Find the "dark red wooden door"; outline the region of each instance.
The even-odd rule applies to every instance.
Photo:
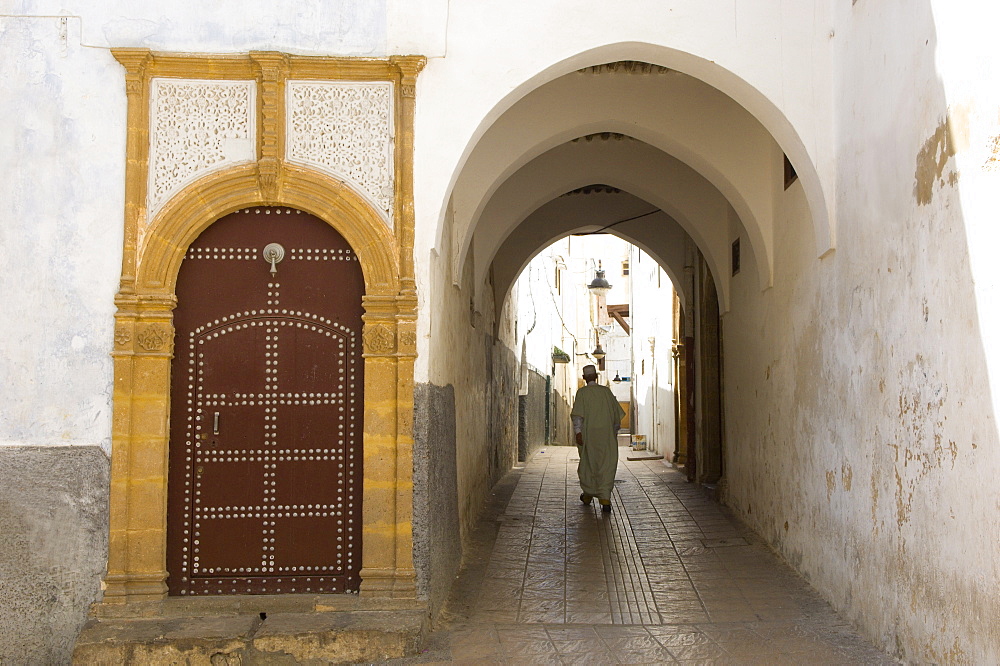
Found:
[[[209,227],[190,247],[180,269],[177,292],[175,356],[172,365],[168,523],[168,585],[171,594],[261,594],[357,591],[361,561],[363,370],[361,339],[363,279],[358,259],[342,236],[314,216],[290,208],[256,207],[230,214]],[[263,255],[269,247],[284,257],[272,265]]]

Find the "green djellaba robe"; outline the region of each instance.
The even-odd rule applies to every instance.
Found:
[[[612,392],[608,387],[594,383],[583,387],[578,390],[571,413],[573,417],[583,417],[582,432],[583,444],[580,448],[580,459],[578,473],[581,487],[584,493],[602,500],[609,500],[614,483],[618,460],[617,430],[625,413]]]

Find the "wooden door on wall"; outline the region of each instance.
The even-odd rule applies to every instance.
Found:
[[[363,403],[362,314],[363,275],[356,256],[343,237],[315,216],[286,207],[253,207],[225,216],[208,228],[187,251],[178,276],[175,355],[172,366],[168,516],[168,588],[173,595],[228,594],[333,593],[356,591],[360,585]]]

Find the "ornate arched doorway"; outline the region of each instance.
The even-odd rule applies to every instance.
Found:
[[[260,52],[226,57],[156,54],[143,49],[124,49],[113,52],[125,68],[128,95],[126,197],[121,287],[116,299],[110,540],[104,604],[159,601],[168,593],[168,546],[201,537],[168,527],[168,478],[178,475],[170,463],[187,464],[169,445],[172,426],[184,443],[186,435],[242,435],[224,429],[234,426],[261,435],[282,427],[282,409],[317,407],[298,405],[287,394],[325,392],[319,388],[282,391],[282,365],[271,377],[271,400],[292,400],[293,405],[264,405],[279,412],[262,412],[251,418],[278,417],[255,425],[240,422],[245,376],[224,391],[202,386],[214,404],[180,406],[170,418],[179,392],[186,399],[187,385],[170,369],[175,352],[191,363],[183,341],[175,347],[175,322],[180,336],[191,338],[184,306],[173,320],[179,295],[186,302],[182,264],[218,228],[213,222],[247,208],[302,211],[318,235],[340,239],[311,249],[350,250],[357,257],[350,333],[334,325],[334,317],[311,306],[295,307],[303,315],[254,316],[254,306],[232,304],[233,312],[210,317],[213,336],[264,337],[249,344],[255,354],[267,354],[267,337],[301,330],[303,338],[354,342],[355,382],[363,386],[354,427],[360,429],[361,451],[355,451],[355,470],[360,470],[353,491],[361,500],[360,527],[354,523],[356,545],[360,533],[360,565],[355,550],[340,552],[339,580],[325,590],[358,589],[363,596],[412,597],[416,594],[412,555],[412,408],[417,298],[413,278],[412,142],[415,78],[424,61],[419,57],[395,57],[382,60],[312,58]],[[201,507],[220,507],[230,521],[264,520],[232,507],[263,506],[265,496],[306,515],[282,516],[309,522],[309,505],[337,505],[333,495],[300,498],[295,481],[280,488],[280,466],[297,479],[303,460],[250,460],[249,446],[217,439],[217,450],[231,453],[202,461],[204,474],[244,476],[223,485],[246,490],[251,482],[261,504],[207,495]],[[257,587],[218,569],[263,569],[263,549],[274,528],[274,561],[279,562],[279,538],[287,551],[299,553],[283,567],[296,574],[338,565],[313,559],[306,549],[310,542],[338,536],[350,541],[347,525],[269,525],[259,536],[257,566],[226,559],[217,541],[215,566],[204,567],[198,554],[203,589],[214,593],[294,592],[283,577]],[[345,158],[337,145],[311,135],[291,135],[295,121],[318,111],[346,132],[378,132],[364,153]],[[288,240],[277,283],[298,263],[310,265],[309,254],[294,260],[292,250],[308,251]],[[351,115],[336,115],[359,105],[378,115],[363,127],[351,126]],[[341,165],[378,162],[377,178],[338,171]],[[163,94],[208,110],[202,116],[187,117]],[[244,358],[222,345],[223,364],[241,371]],[[185,431],[186,409],[201,409],[200,430]],[[294,419],[319,429],[337,428],[340,421]],[[194,328],[196,343],[207,339],[207,313]],[[306,343],[301,354],[324,356],[331,348]],[[192,459],[191,477],[177,480],[197,484],[198,464]],[[331,159],[318,161],[303,152],[304,145]],[[283,451],[290,448],[272,437],[266,446]],[[247,457],[241,472],[228,459]],[[259,261],[265,279],[270,279],[270,265]],[[229,404],[240,385],[240,405]],[[320,373],[339,371],[319,362]],[[231,116],[221,125],[216,119],[223,111]],[[331,461],[321,460],[318,467],[331,471]],[[253,531],[248,526],[238,538],[246,540]],[[284,222],[300,214],[280,213]],[[189,572],[193,572],[193,551],[189,551]],[[195,170],[170,168],[175,162]],[[203,132],[206,122],[219,131]],[[358,304],[358,279],[364,288]]]
[[[362,413],[364,382],[361,351],[363,276],[355,253],[342,236],[315,216],[287,207],[252,207],[229,214],[213,224],[188,249],[177,280],[178,305],[174,312],[175,344],[171,375],[167,558],[168,588],[174,595],[211,594],[335,593],[357,591],[360,583],[363,467]]]

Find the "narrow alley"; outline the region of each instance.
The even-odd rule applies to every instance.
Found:
[[[727,664],[888,664],[896,663],[862,639],[800,576],[779,560],[758,538],[663,460],[628,460],[630,449],[622,448],[610,515],[580,502],[576,476],[577,449],[570,447],[548,447],[508,474],[496,488],[474,534],[467,559],[438,628],[421,655],[391,663],[596,664],[678,663]]]

